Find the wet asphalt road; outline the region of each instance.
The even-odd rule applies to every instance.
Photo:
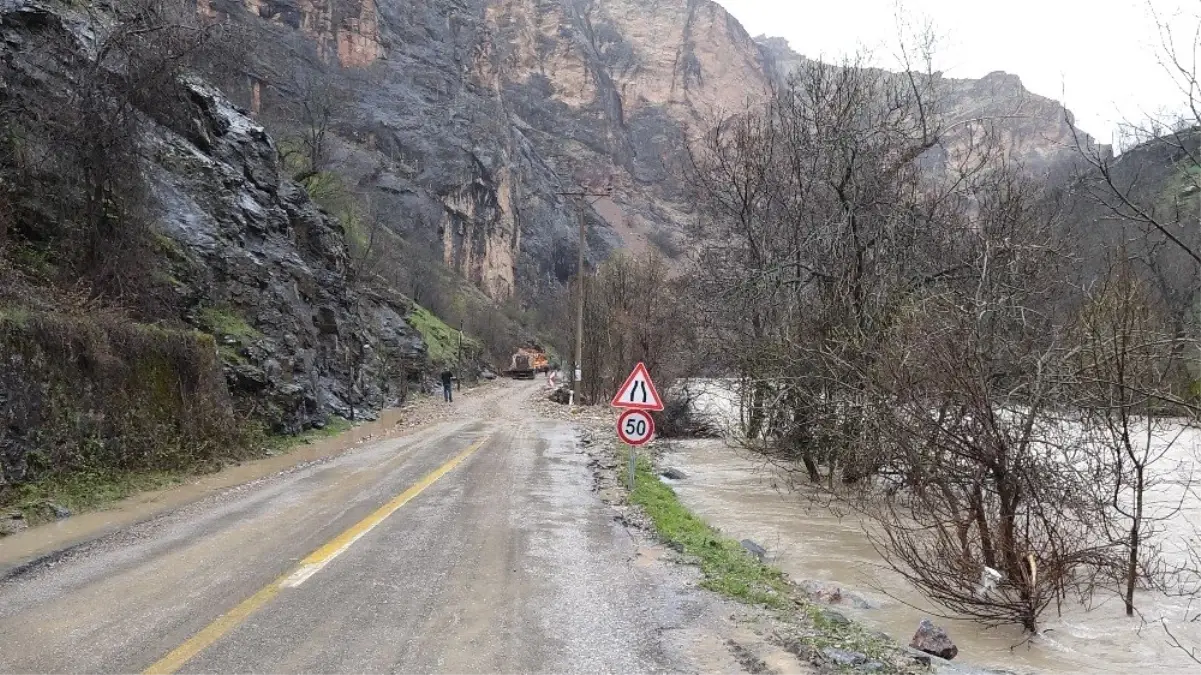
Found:
[[[591,490],[592,476],[570,425],[538,418],[527,407],[536,384],[505,384],[460,405],[461,417],[402,437],[369,444],[335,459],[241,487],[107,537],[0,582],[0,672],[139,672],[152,666],[189,672],[637,672],[698,670],[681,647],[663,636],[702,620],[706,600],[664,577],[664,571],[636,563],[636,544]],[[362,523],[407,494],[410,498],[366,532]],[[295,573],[307,556],[335,554],[318,569]],[[358,539],[337,539],[348,530]]]

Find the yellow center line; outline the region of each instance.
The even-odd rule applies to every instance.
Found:
[[[390,501],[322,546],[301,561],[295,568],[266,586],[214,621],[144,671],[145,675],[174,673],[195,656],[213,644],[278,595],[283,589],[298,586],[347,549],[354,543],[442,477],[451,471],[482,447],[486,440],[480,440]]]

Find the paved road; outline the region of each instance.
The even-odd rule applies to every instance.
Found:
[[[460,405],[462,417],[397,439],[373,443],[328,462],[247,485],[110,536],[0,582],[0,672],[134,672],[146,670],[194,672],[634,672],[701,669],[671,633],[702,623],[709,599],[665,578],[663,570],[637,563],[636,545],[589,489],[592,479],[569,425],[537,418],[526,405],[537,384],[504,384]]]

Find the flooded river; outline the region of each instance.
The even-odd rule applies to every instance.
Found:
[[[844,606],[846,613],[907,643],[929,604],[897,575],[885,567],[866,537],[859,519],[852,516],[840,518],[784,488],[786,482],[745,452],[729,449],[723,441],[674,442],[664,459],[664,464],[684,470],[689,478],[672,484],[684,502],[697,513],[733,537],[754,539],[768,550],[771,561],[797,581],[814,580],[833,583],[876,602],[876,609],[858,610]],[[1201,648],[1201,623],[1182,624],[1180,619],[1197,614],[1197,600],[1190,613],[1188,600],[1146,595],[1135,601],[1144,618],[1127,619],[1118,597],[1096,599],[1094,608],[1066,607],[1062,616],[1044,615],[1045,634],[1028,641],[1020,630],[1007,628],[985,629],[969,621],[939,619],[961,650],[958,660],[976,666],[1022,673],[1080,674],[1089,673],[1143,673],[1147,675],[1201,673],[1201,666],[1170,645],[1160,619],[1165,619],[1182,642]],[[1201,504],[1181,515],[1183,525],[1196,516]]]

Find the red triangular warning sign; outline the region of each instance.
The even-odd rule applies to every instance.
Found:
[[[664,410],[664,405],[650,377],[646,366],[639,362],[611,402],[614,408],[660,411]]]

